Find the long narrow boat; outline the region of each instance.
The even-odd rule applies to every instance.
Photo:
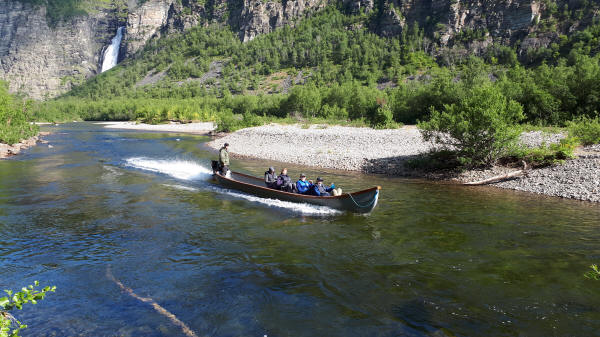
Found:
[[[380,186],[352,193],[344,193],[338,196],[316,196],[293,193],[272,189],[265,186],[263,179],[236,172],[230,171],[230,177],[224,176],[217,172],[214,173],[215,180],[221,185],[227,188],[241,191],[264,198],[277,199],[292,202],[313,204],[356,213],[368,213],[372,211],[377,204]]]

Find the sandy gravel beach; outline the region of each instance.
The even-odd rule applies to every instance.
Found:
[[[427,177],[423,173],[409,170],[404,165],[407,160],[419,154],[429,151],[434,145],[424,141],[416,127],[408,126],[391,130],[376,130],[369,128],[312,125],[308,128],[297,125],[280,125],[272,124],[240,130],[207,143],[210,148],[218,149],[227,141],[230,145],[230,153],[235,155],[259,158],[317,167],[416,177]],[[529,171],[527,175],[492,185],[498,187],[588,201],[600,201],[600,145],[582,148],[583,155],[564,164]],[[557,142],[567,135],[561,134],[550,134],[538,131],[524,133],[521,137],[521,143],[530,147]],[[453,178],[458,182],[475,181],[516,170],[509,168],[497,167],[491,170],[479,171],[470,171]]]
[[[406,126],[398,129],[377,130],[369,128],[313,125],[307,128],[296,125],[270,125],[243,129],[211,142],[207,145],[216,149],[226,142],[231,144],[230,149],[231,153],[240,155],[325,168],[362,171],[372,173],[384,173],[400,175],[407,173],[402,164],[405,160],[421,153],[428,151],[433,145],[424,141],[419,132],[415,127]]]
[[[179,123],[159,124],[155,125],[132,122],[98,122],[97,124],[104,125],[105,128],[152,131],[167,132],[175,132],[199,134],[206,134],[215,129],[215,125],[211,122],[199,123],[189,123],[183,124]]]

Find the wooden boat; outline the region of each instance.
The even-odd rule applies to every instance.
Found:
[[[356,213],[368,213],[372,211],[377,204],[380,186],[352,193],[344,193],[338,196],[316,196],[291,193],[266,187],[263,179],[236,172],[230,171],[230,177],[224,176],[218,172],[213,173],[215,180],[221,185],[227,188],[237,190],[260,197],[265,198],[277,199],[292,202],[313,204]]]

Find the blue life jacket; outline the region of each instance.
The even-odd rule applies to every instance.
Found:
[[[296,184],[297,189],[298,193],[302,194],[306,194],[311,188],[313,186],[310,182],[306,180],[307,181],[298,180]]]

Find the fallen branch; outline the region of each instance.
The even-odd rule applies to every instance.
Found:
[[[191,337],[198,337],[195,332],[188,327],[185,323],[180,320],[173,314],[161,306],[151,298],[142,297],[134,293],[132,289],[127,287],[117,279],[114,276],[111,271],[110,264],[107,268],[106,275],[109,279],[116,283],[123,291],[142,302],[150,304],[157,312],[166,317],[174,324],[180,327],[186,336]]]
[[[472,182],[468,182],[462,184],[464,185],[482,185],[499,182],[502,181],[519,176],[523,175],[526,171],[524,170],[517,170],[519,171],[514,171],[507,174],[496,176],[486,179],[478,181]]]

